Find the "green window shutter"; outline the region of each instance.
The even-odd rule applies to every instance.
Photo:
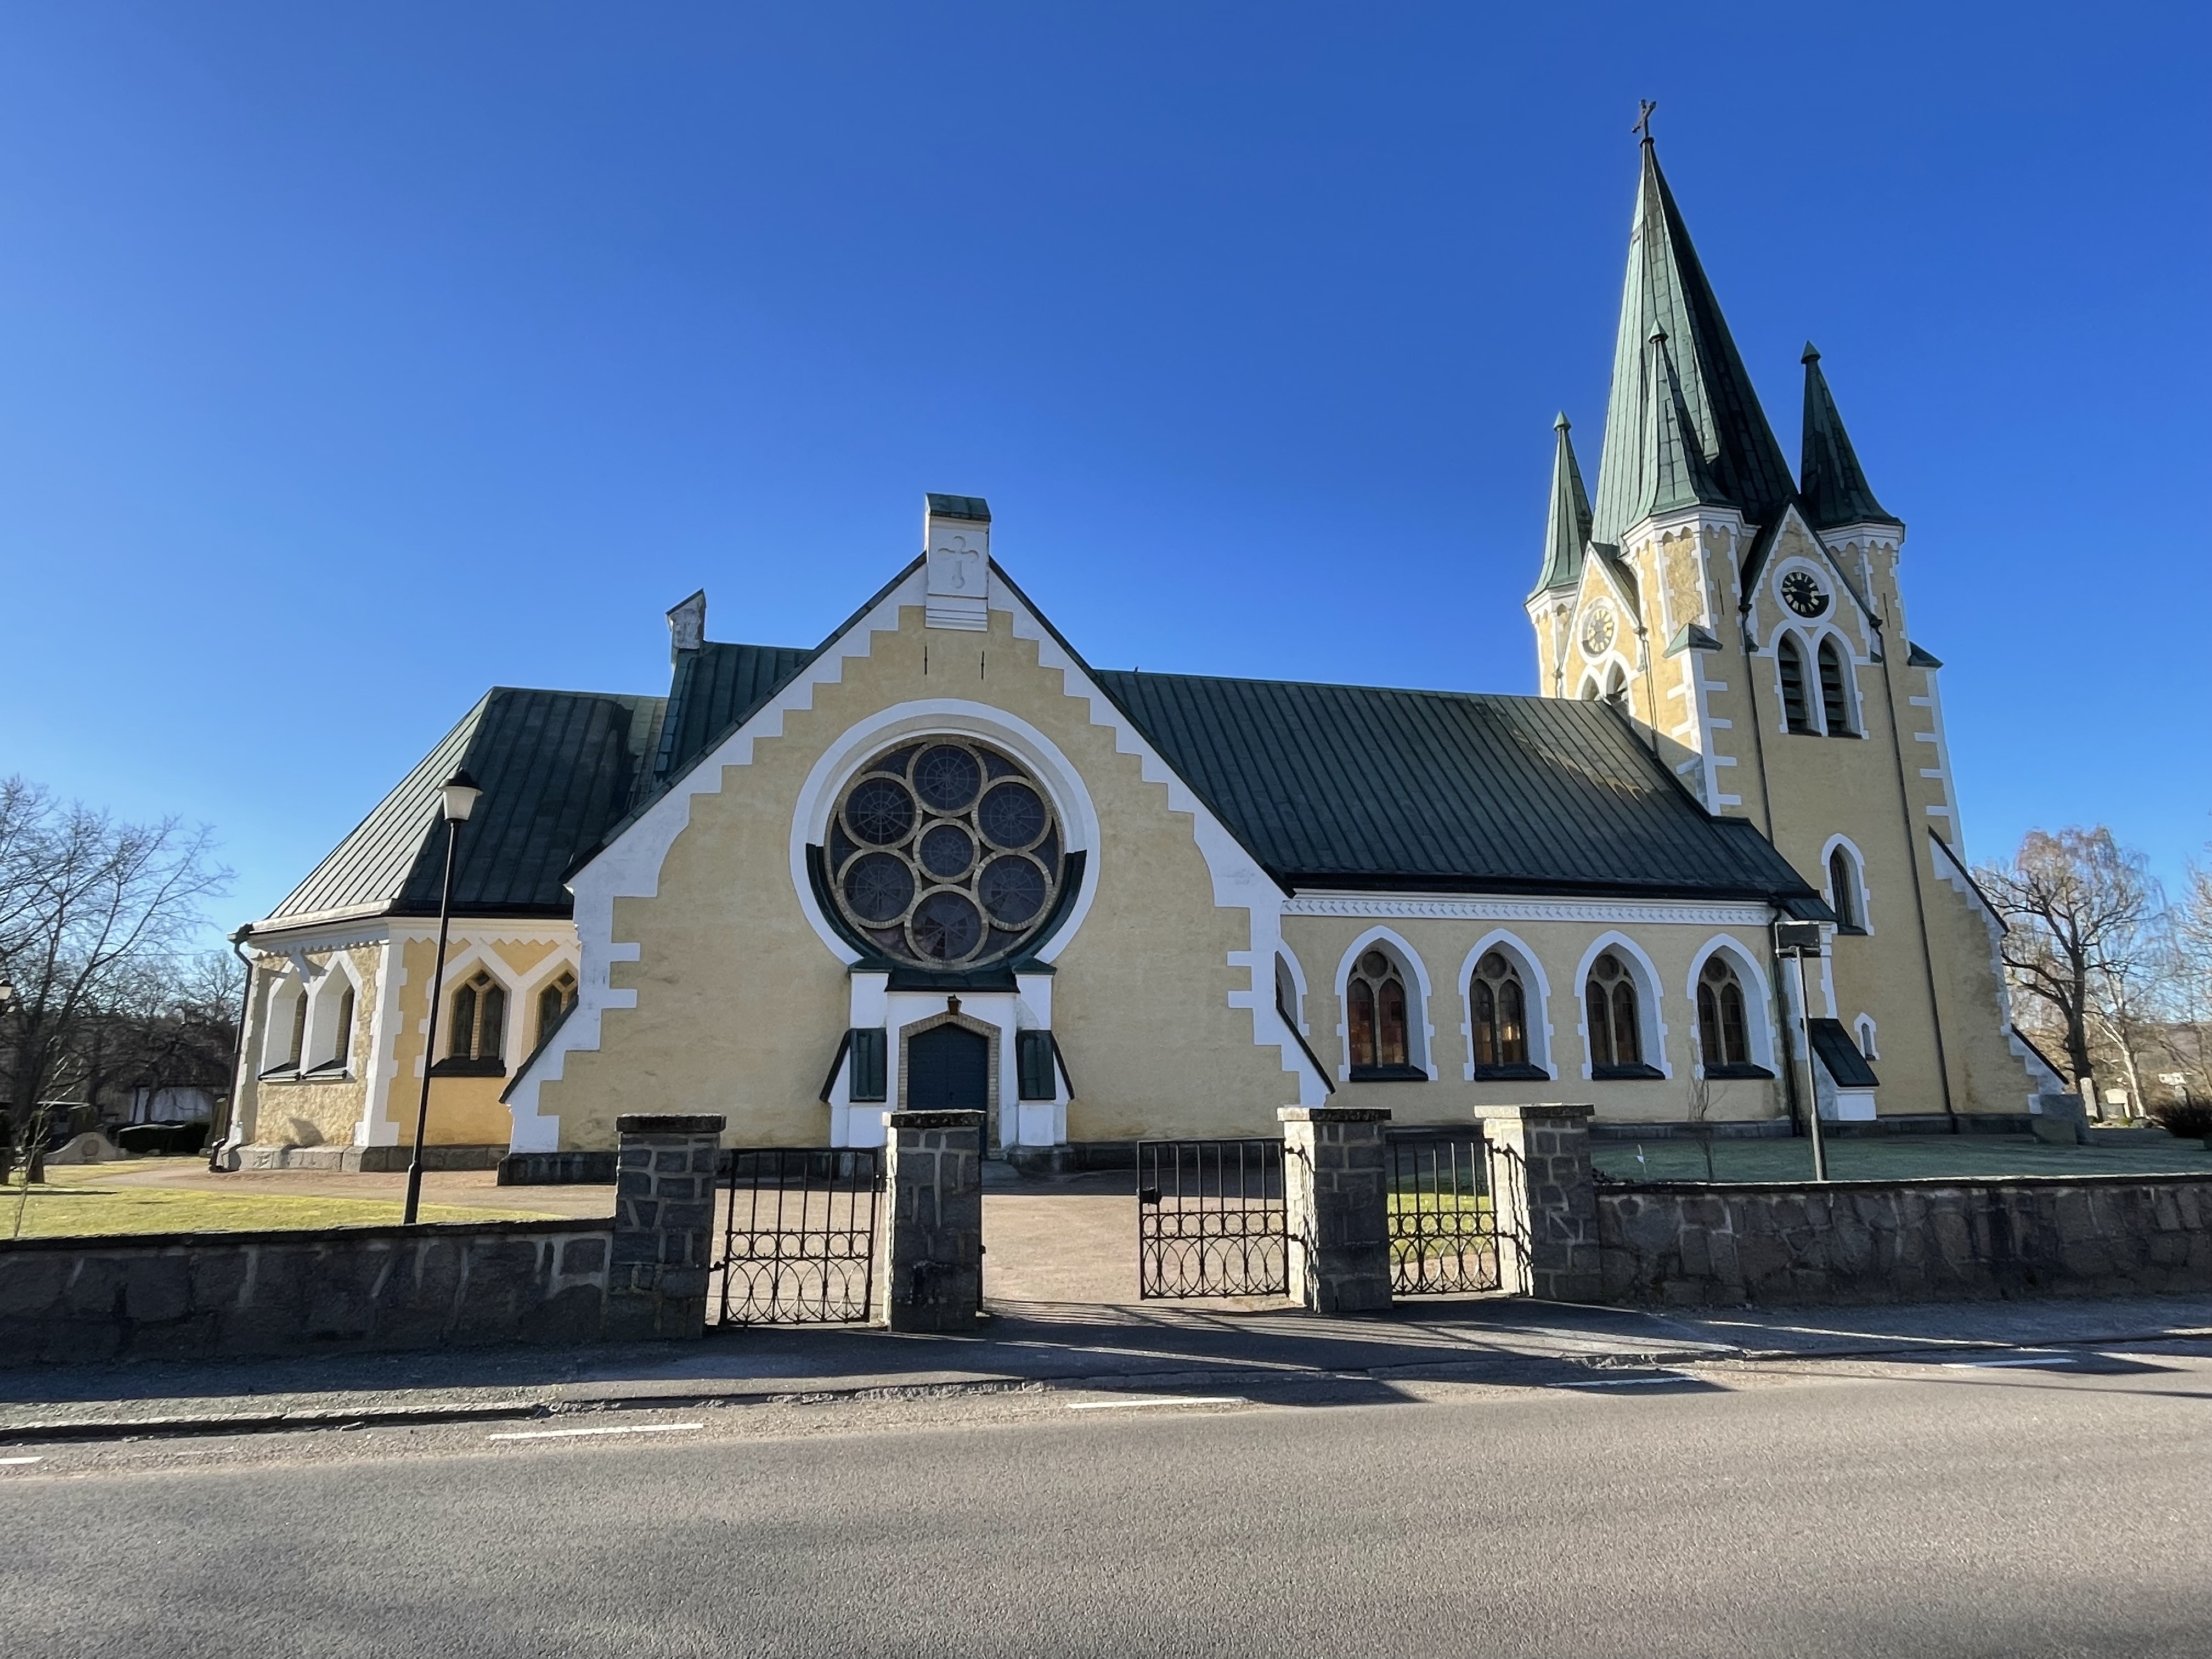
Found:
[[[1024,1100],[1051,1100],[1056,1097],[1054,1044],[1049,1030],[1023,1030],[1017,1033],[1018,1097]]]
[[[850,1082],[848,1098],[855,1102],[882,1102],[887,1098],[886,1077],[886,1033],[884,1028],[854,1028],[849,1032]]]

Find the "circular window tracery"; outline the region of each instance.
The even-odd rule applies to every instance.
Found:
[[[966,968],[1002,959],[1029,941],[1057,896],[1064,839],[1042,789],[1020,764],[988,745],[963,738],[935,738],[900,745],[869,761],[846,786],[832,817],[826,850],[834,899],[850,924],[886,955],[932,969]]]

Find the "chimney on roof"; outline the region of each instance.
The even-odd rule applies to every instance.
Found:
[[[703,587],[665,612],[671,636],[672,665],[680,659],[683,653],[698,652],[703,646],[707,599]]]
[[[925,621],[927,628],[984,632],[988,628],[991,515],[987,503],[980,497],[930,493],[926,495],[925,547],[927,556]]]

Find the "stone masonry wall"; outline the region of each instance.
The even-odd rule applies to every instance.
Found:
[[[556,1220],[334,1229],[323,1231],[22,1240],[0,1243],[0,1364],[398,1350],[520,1341],[549,1343],[593,1340],[599,1335],[613,1227],[604,1220]]]
[[[1791,1305],[1958,1300],[2034,1296],[2199,1293],[2212,1289],[2212,1177],[2115,1176],[1737,1186],[1662,1183],[1597,1190],[1602,1300],[1665,1304]]]

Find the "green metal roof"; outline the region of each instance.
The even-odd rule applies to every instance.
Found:
[[[1642,453],[1650,492],[1637,518],[1698,506],[1729,504],[1705,464],[1696,429],[1688,414],[1680,380],[1671,362],[1666,334],[1659,331],[1650,341],[1652,384],[1658,393],[1647,400],[1650,429]]]
[[[1808,341],[1802,356],[1805,372],[1803,423],[1800,468],[1802,507],[1809,524],[1820,530],[1856,523],[1902,524],[1881,507],[1869,487],[1820,368],[1819,351]]]
[[[1557,436],[1546,534],[1546,554],[1534,592],[1572,587],[1579,581],[1585,547],[1589,540],[1592,520],[1590,506],[1569,436],[1571,424],[1563,410],[1554,420]]]
[[[1714,487],[1750,521],[1766,525],[1794,492],[1790,476],[1648,139],[1643,147],[1641,176],[1622,299],[1592,532],[1597,540],[1616,542],[1644,514],[1655,494],[1652,404],[1665,395],[1647,348],[1654,332],[1664,331],[1679,380],[1682,406]]]
[[[660,698],[495,687],[270,915],[271,922],[341,910],[434,915],[442,883],[445,841],[437,788],[457,769],[466,768],[484,791],[461,833],[455,878],[455,909],[463,915],[568,915],[571,902],[562,879],[573,859],[624,812],[656,743],[665,703]]]
[[[1879,1087],[1879,1079],[1840,1020],[1817,1017],[1808,1022],[1811,1046],[1838,1088],[1865,1089]]]
[[[1660,896],[1816,898],[1807,884],[1751,824],[1709,816],[1644,747],[1627,722],[1600,702],[1095,670],[1094,675],[1169,762],[1276,879],[1286,886]]]
[[[991,521],[991,514],[984,497],[928,493],[926,496],[927,510],[932,515],[988,523]]]
[[[679,773],[746,720],[817,654],[817,649],[708,642],[697,651],[680,653],[675,667],[659,752],[647,782],[655,788]]]

